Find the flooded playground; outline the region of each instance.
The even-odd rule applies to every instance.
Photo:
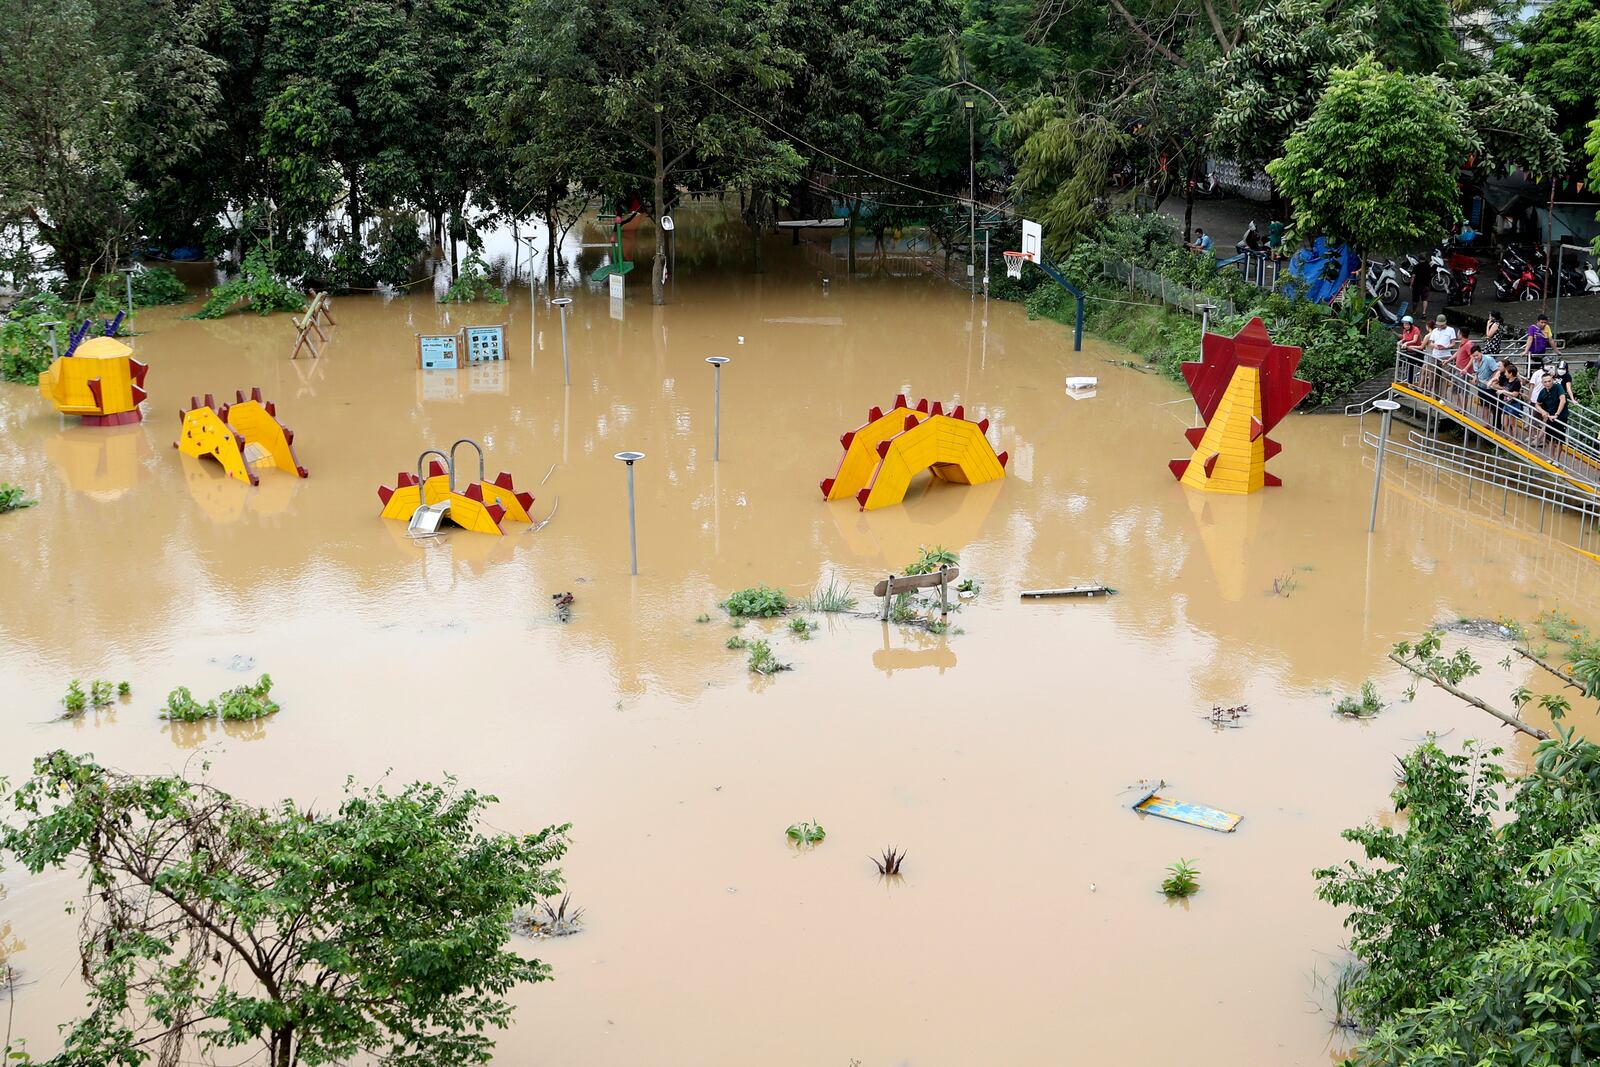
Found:
[[[1183,386],[1118,364],[1129,354],[1089,338],[1074,354],[1069,329],[931,277],[856,277],[774,238],[762,274],[747,273],[745,245],[679,256],[664,308],[636,275],[619,305],[598,286],[566,286],[571,387],[563,387],[562,326],[542,282],[510,284],[508,304],[438,305],[431,292],[339,298],[323,355],[290,361],[290,316],[183,320],[193,306],[139,311],[133,352],[150,366],[143,423],[95,429],[59,417],[32,387],[0,385],[0,475],[40,501],[0,520],[1,777],[20,778],[36,755],[62,746],[131,772],[188,769],[249,800],[333,804],[346,780],[456,777],[500,797],[493,827],[510,832],[572,822],[565,877],[585,922],[578,936],[519,943],[554,966],[554,981],[520,988],[497,1061],[508,1064],[908,1064],[1040,1063],[1333,1064],[1348,1045],[1333,1021],[1331,980],[1344,959],[1339,912],[1315,899],[1312,869],[1355,854],[1338,832],[1388,812],[1395,757],[1426,735],[1499,738],[1517,762],[1531,746],[1439,692],[1401,699],[1410,678],[1385,653],[1440,619],[1533,618],[1550,607],[1598,622],[1596,566],[1501,505],[1401,463],[1385,475],[1375,535],[1366,531],[1374,461],[1353,418],[1293,415],[1276,428],[1278,488],[1240,498],[1194,493],[1171,477],[1195,409]],[[902,505],[864,512],[817,489],[840,461],[839,437],[900,393],[962,405],[1009,457],[1005,478],[975,487],[918,479]],[[0,950],[20,972],[14,1024],[34,1052],[54,1052],[57,1026],[81,1011],[72,876],[0,871]],[[532,523],[417,542],[380,514],[377,488],[464,436],[534,498]],[[266,469],[254,488],[172,448],[190,396],[257,388],[275,405],[309,478]],[[794,668],[771,678],[749,674],[720,600],[762,582],[799,597],[830,581],[850,584],[857,614],[819,614],[809,641],[776,620],[746,624]],[[940,634],[874,619],[871,585],[940,544],[981,587]],[[222,729],[165,723],[156,710],[175,685],[208,694],[270,672],[281,714]],[[451,371],[419,371],[416,335],[505,322],[508,360]],[[1230,835],[1132,813],[1141,779],[1245,817]],[[55,722],[68,679],[128,679],[134,695],[105,711]],[[1371,677],[1390,706],[1367,722],[1341,719],[1331,705]],[[1489,693],[1540,680],[1495,666],[1508,646],[1472,638]],[[1200,869],[1201,892],[1171,903],[1157,891],[1165,867],[1183,857]],[[1109,599],[1022,601],[1021,590],[1095,582],[1116,588]],[[630,576],[625,450],[636,450],[638,577]],[[907,850],[903,879],[880,879],[868,857],[891,845]],[[827,841],[800,852],[783,835],[798,820],[822,822]],[[713,462],[711,356],[721,356],[720,461]],[[1239,729],[1214,728],[1207,711],[1248,704]],[[1066,396],[1066,375],[1098,376],[1092,398]],[[551,598],[572,593],[568,622]]]

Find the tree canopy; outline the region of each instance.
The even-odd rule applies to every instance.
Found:
[[[0,51],[0,230],[12,279],[28,289],[51,268],[72,281],[122,265],[137,248],[202,247],[235,267],[256,247],[290,281],[339,288],[405,282],[430,249],[478,248],[481,228],[493,222],[543,223],[552,241],[586,208],[668,214],[685,191],[733,194],[757,239],[785,209],[804,217],[839,211],[872,228],[918,221],[950,248],[965,240],[970,161],[978,204],[1000,218],[1041,217],[1058,253],[1135,189],[1188,196],[1212,160],[1235,160],[1248,173],[1283,158],[1333,174],[1366,139],[1404,141],[1428,158],[1430,195],[1419,200],[1414,181],[1364,185],[1367,204],[1390,220],[1415,215],[1414,225],[1385,226],[1384,242],[1437,232],[1451,214],[1431,200],[1470,163],[1482,173],[1581,176],[1599,88],[1597,0],[1553,0],[1524,23],[1494,0],[947,0],[909,6],[882,1],[676,0],[450,0],[403,6],[362,0],[7,0]],[[1360,68],[1409,79],[1423,99],[1465,104],[1464,142],[1443,133],[1455,157],[1445,159],[1417,109],[1372,109],[1356,123],[1328,121],[1351,100],[1334,73]],[[1329,193],[1304,184],[1277,187],[1298,219],[1330,223],[1312,201]],[[660,300],[666,250],[659,233],[649,276]],[[48,247],[47,262],[28,263],[31,240]]]
[[[176,1063],[180,1050],[256,1047],[273,1067],[348,1061],[359,1055],[383,1063],[489,1063],[494,1043],[486,1031],[508,1024],[510,988],[549,977],[549,968],[506,947],[513,910],[559,892],[565,825],[522,835],[481,833],[478,819],[493,798],[448,782],[410,784],[397,792],[349,785],[336,810],[320,812],[286,801],[266,809],[249,805],[204,782],[168,775],[141,777],[110,771],[89,759],[58,751],[36,760],[33,775],[8,794],[19,817],[0,825],[0,851],[34,872],[69,865],[83,877],[81,964],[88,986],[89,1014],[67,1027],[53,1067],[135,1067],[158,1053],[162,1063]]]

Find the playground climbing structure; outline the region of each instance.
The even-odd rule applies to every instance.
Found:
[[[255,387],[247,400],[242,390],[236,391],[236,402],[218,406],[211,394],[206,394],[203,402],[197,397],[191,397],[191,407],[180,411],[180,437],[173,445],[184,455],[214,458],[230,476],[253,486],[259,485],[258,467],[271,467],[306,478],[307,471],[296,459],[292,450],[294,432],[277,421],[275,405],[263,399],[260,387]]]
[[[845,450],[835,475],[820,482],[824,499],[831,501],[853,496],[863,512],[900,503],[914,476],[928,469],[940,480],[972,486],[1004,477],[1008,454],[995,452],[987,437],[989,421],[973,422],[965,419],[963,406],[958,405],[946,413],[941,403],[920,399],[913,409],[903,394],[899,394],[888,411],[873,406],[864,425],[839,438]]]
[[[383,505],[382,518],[408,521],[408,531],[415,535],[434,535],[446,521],[461,528],[494,536],[503,536],[503,521],[532,523],[530,512],[534,499],[531,493],[517,491],[511,475],[502,471],[493,482],[485,480],[485,458],[481,445],[470,439],[460,439],[452,445],[449,454],[433,449],[426,450],[418,456],[416,473],[399,472],[395,487],[379,486],[378,495]],[[462,444],[471,445],[478,453],[479,477],[458,490],[454,454]],[[425,477],[423,472],[425,460],[428,469]]]
[[[141,422],[142,414],[139,406],[147,395],[144,386],[148,365],[132,358],[132,349],[112,335],[122,319],[120,315],[105,327],[105,336],[87,338],[91,323],[85,323],[72,337],[66,353],[52,363],[39,378],[39,392],[63,414],[80,416],[83,424],[91,426],[112,426]]]
[[[1212,492],[1247,494],[1282,482],[1264,469],[1266,464],[1282,447],[1266,435],[1310,392],[1310,383],[1293,377],[1302,356],[1301,348],[1273,344],[1260,317],[1254,318],[1233,337],[1207,332],[1202,338],[1202,362],[1186,362],[1181,366],[1204,423],[1185,432],[1194,452],[1190,458],[1172,460],[1169,465],[1175,477],[1186,486]]]

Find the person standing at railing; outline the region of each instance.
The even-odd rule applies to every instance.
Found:
[[[1411,315],[1405,315],[1402,319],[1402,325],[1398,345],[1405,382],[1410,385],[1416,378],[1416,368],[1420,366],[1424,357],[1424,334]]]
[[[1566,421],[1569,413],[1567,393],[1554,378],[1553,369],[1548,374],[1540,393],[1536,408],[1552,458],[1558,457],[1565,440],[1566,432]]]
[[[1462,410],[1468,410],[1473,398],[1474,370],[1479,350],[1471,338],[1469,330],[1463,330],[1453,358],[1454,375],[1451,380],[1452,390],[1457,406]]]
[[[1503,314],[1496,308],[1490,312],[1485,331],[1482,347],[1484,351],[1498,357],[1502,350],[1505,338],[1505,326]]]
[[[1500,361],[1488,350],[1487,339],[1479,349],[1473,367],[1473,375],[1476,381],[1478,401],[1486,417],[1492,419],[1496,418],[1497,396],[1491,384],[1500,367]]]
[[[1428,355],[1424,372],[1423,390],[1442,396],[1444,377],[1449,374],[1449,364],[1458,340],[1458,332],[1448,324],[1445,314],[1437,315],[1434,328],[1428,333],[1426,340]]]
[[[1524,384],[1515,361],[1508,358],[1501,361],[1499,369],[1491,379],[1491,385],[1497,395],[1494,407],[1494,428],[1498,431],[1503,429],[1515,436],[1516,426],[1522,415],[1522,389]],[[1502,415],[1510,417],[1503,421]]]

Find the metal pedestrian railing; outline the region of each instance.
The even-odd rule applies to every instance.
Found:
[[[1530,382],[1525,378],[1515,390],[1480,381],[1475,374],[1459,372],[1451,359],[1433,358],[1412,350],[1401,349],[1397,351],[1393,392],[1421,412],[1435,433],[1439,419],[1450,419],[1465,430],[1517,456],[1521,461],[1561,477],[1577,490],[1600,497],[1600,413],[1569,398],[1559,417],[1535,403]],[[1558,383],[1547,388],[1565,388]]]

